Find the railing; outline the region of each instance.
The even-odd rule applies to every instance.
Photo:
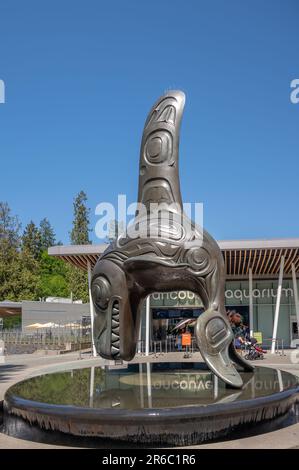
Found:
[[[191,340],[191,343],[190,347],[180,346],[178,345],[175,337],[167,337],[166,339],[162,340],[151,341],[149,345],[149,354],[153,354],[157,357],[170,352],[186,352],[190,354],[199,351],[197,344],[196,338],[193,336]],[[275,354],[282,356],[286,356],[285,351],[284,342],[283,338],[277,338],[275,341]],[[137,344],[137,352],[141,355],[145,355],[145,340],[140,340]],[[261,345],[263,349],[271,350],[272,342],[272,338],[263,339],[263,341]],[[244,346],[244,353],[248,352],[250,346]]]
[[[38,350],[62,350],[69,351],[87,348],[91,347],[91,336],[89,332],[88,333],[82,332],[82,329],[62,329],[57,328],[57,329],[42,331],[37,330],[34,333],[26,334],[20,330],[4,330],[0,331],[0,339],[4,341],[6,353],[8,354],[12,354],[20,352],[34,352]]]
[[[156,340],[150,341],[149,348],[149,354],[153,354],[155,357],[163,355],[172,352],[182,352],[190,355],[199,350],[197,344],[195,337],[192,337],[191,341],[191,345],[187,347],[178,345],[175,337],[170,336],[163,340]],[[141,355],[146,355],[146,346],[144,340],[138,340],[136,351]]]
[[[271,350],[273,342],[275,343],[275,354],[278,354],[282,356],[286,356],[285,351],[283,338],[277,338],[275,339],[271,338],[267,338],[262,340],[262,346],[264,349]]]
[[[64,328],[62,327],[44,331],[39,329],[33,333],[26,334],[20,330],[0,330],[0,340],[4,340],[6,352],[22,349],[26,350],[26,345],[29,353],[38,350],[77,350],[91,347],[91,339],[90,328],[86,329],[82,328]],[[169,336],[165,339],[161,340],[151,341],[149,347],[149,353],[153,354],[157,357],[166,353],[179,351],[186,352],[190,355],[199,350],[194,336],[192,337],[190,347],[180,346],[174,336]],[[262,343],[262,347],[267,350],[271,349],[272,342],[275,341],[275,353],[285,357],[284,341],[281,337],[274,340],[271,338],[265,338]],[[145,355],[145,341],[142,340],[137,342],[137,352],[141,355]]]

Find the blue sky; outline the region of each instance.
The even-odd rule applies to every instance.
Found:
[[[203,202],[205,227],[218,239],[293,237],[299,236],[298,202],[299,198],[298,172],[299,168],[298,141],[299,106],[290,102],[290,82],[299,76],[299,2],[295,0],[201,1],[152,0],[148,1],[43,0],[2,0],[0,6],[0,77],[6,84],[6,103],[0,105],[0,148],[1,170],[0,200],[6,200],[25,226],[31,218],[37,223],[45,216],[49,218],[60,240],[67,243],[72,219],[72,202],[74,195],[83,188],[88,194],[92,226],[97,222],[93,212],[97,203],[104,201],[115,203],[119,193],[126,194],[129,203],[136,200],[138,175],[139,147],[144,121],[153,102],[167,89],[180,88],[187,94],[187,100],[181,133],[180,156],[181,187],[184,201]]]

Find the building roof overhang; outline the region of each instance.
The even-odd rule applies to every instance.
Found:
[[[254,276],[269,277],[278,275],[282,256],[284,256],[284,275],[291,275],[292,263],[295,268],[295,272],[299,272],[299,238],[284,238],[282,239],[222,240],[218,242],[224,258],[227,277],[237,278],[248,277],[250,268]],[[49,255],[55,256],[79,268],[86,270],[89,262],[92,269],[101,254],[106,250],[108,244],[95,244],[93,245],[63,245],[51,247],[48,250]]]

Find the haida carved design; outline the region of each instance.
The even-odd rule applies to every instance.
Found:
[[[139,238],[132,237],[132,233],[120,235],[116,241],[111,244],[99,259],[94,269],[92,281],[92,295],[95,309],[94,334],[97,351],[104,358],[131,360],[135,354],[139,328],[142,303],[147,295],[160,291],[190,290],[201,297],[205,310],[198,318],[195,331],[199,348],[204,359],[211,370],[231,386],[238,388],[242,387],[242,380],[233,363],[234,361],[245,370],[251,371],[253,367],[236,353],[233,344],[233,335],[226,317],[224,301],[224,264],[221,252],[215,240],[205,231],[193,224],[183,212],[178,169],[179,141],[179,131],[185,100],[184,94],[180,91],[171,91],[159,99],[152,109],[146,122],[141,143],[138,200],[146,207],[145,213],[137,214],[132,225],[138,227]]]

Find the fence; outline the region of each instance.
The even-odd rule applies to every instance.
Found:
[[[91,344],[91,339],[90,328],[69,328],[57,327],[59,328],[47,329],[38,329],[32,333],[27,334],[15,329],[11,330],[4,330],[0,331],[0,340],[4,341],[6,354],[28,353],[32,353],[38,350],[54,350],[69,351],[90,348]]]
[[[165,354],[169,352],[178,352],[176,351],[186,352],[192,354],[199,351],[199,350],[195,336],[192,336],[191,342],[191,346],[186,349],[186,347],[178,345],[175,337],[170,336],[165,339],[156,341],[151,341],[149,345],[149,353],[156,356]],[[285,352],[284,341],[281,337],[275,340],[275,354],[278,354],[282,356],[286,356]],[[145,355],[145,340],[139,340],[137,346],[137,352],[142,355]],[[262,348],[267,350],[271,349],[272,342],[272,338],[263,339]],[[245,346],[244,352],[247,352],[249,346]]]
[[[273,342],[275,342],[275,353],[281,355],[281,356],[285,356],[284,340],[282,338],[278,338],[274,340],[273,338],[267,338],[262,340],[262,347],[267,350],[270,349],[271,349],[272,343]]]
[[[194,336],[191,339],[191,346],[185,347],[186,346],[181,346],[177,343],[176,338],[172,336],[168,336],[165,340],[150,341],[149,348],[149,353],[155,356],[166,354],[171,352],[175,352],[179,351],[191,354],[195,352],[199,351],[196,340]],[[144,340],[139,340],[137,344],[137,352],[142,355],[145,355],[146,346]]]
[[[15,354],[25,352],[31,353],[37,350],[55,350],[68,351],[86,349],[91,347],[91,336],[90,325],[83,327],[82,326],[66,327],[62,325],[56,328],[42,329],[38,329],[33,332],[28,334],[16,329],[10,330],[0,330],[0,340],[3,340],[5,344],[5,352],[8,354]],[[168,336],[164,340],[150,341],[149,353],[156,356],[172,352],[180,351],[192,354],[199,351],[195,336],[191,337],[191,345],[187,348],[178,344],[174,336]],[[275,339],[275,353],[285,357],[284,342],[282,338]],[[137,352],[142,355],[145,355],[145,341],[142,340],[137,342]],[[263,339],[262,347],[265,349],[271,349],[272,342],[272,338]]]

